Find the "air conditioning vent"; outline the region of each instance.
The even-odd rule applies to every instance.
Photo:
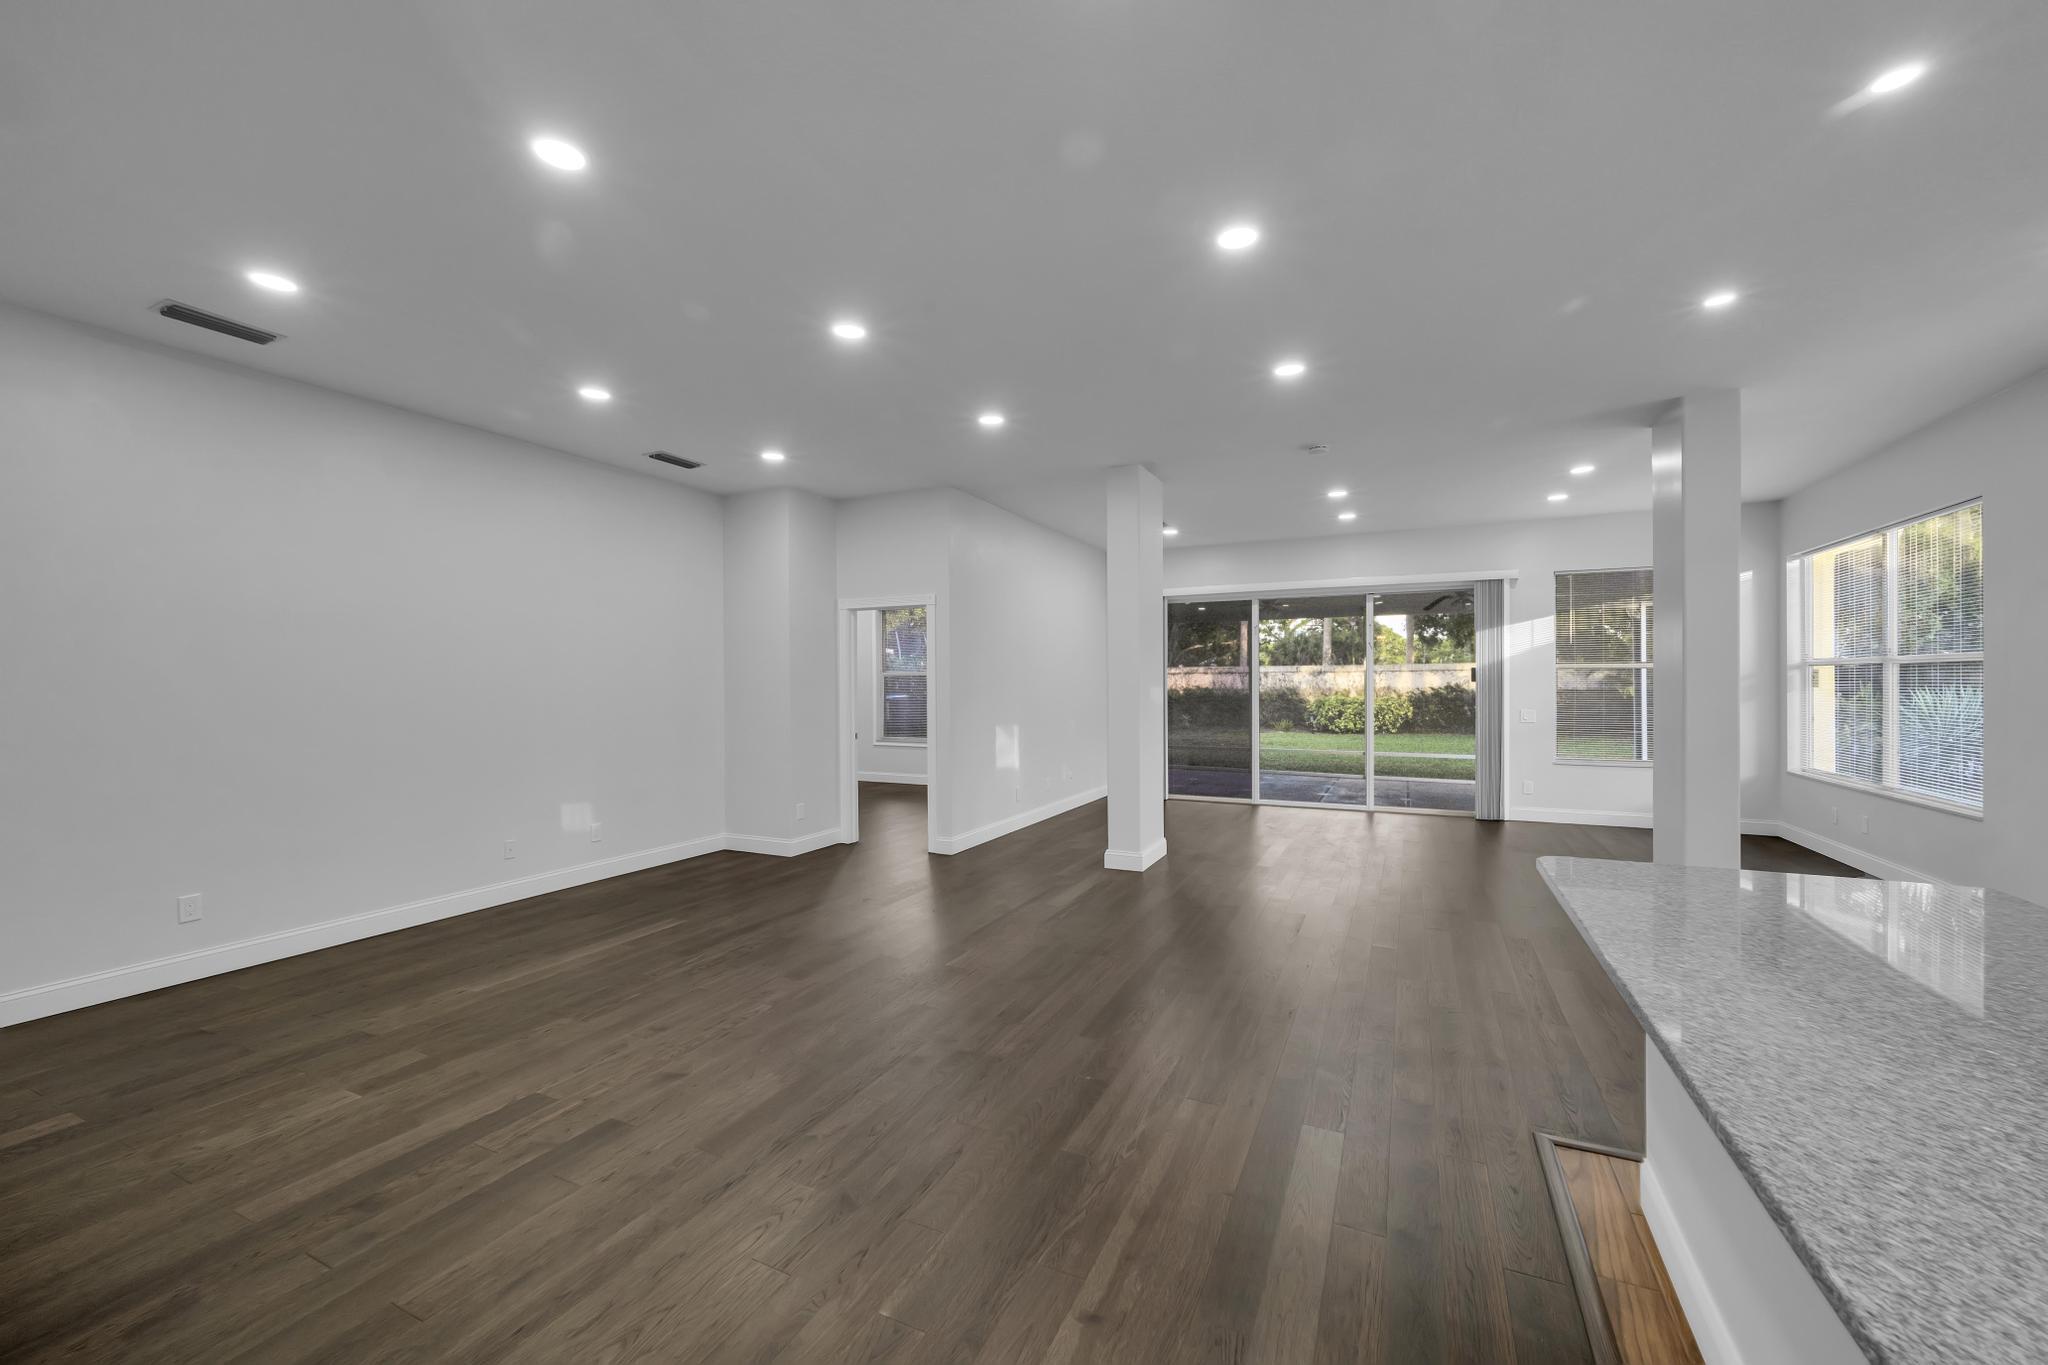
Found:
[[[701,462],[678,456],[667,452],[656,451],[648,453],[648,458],[660,462],[688,470],[694,470],[702,467]]]
[[[167,300],[156,305],[154,311],[166,318],[260,345],[267,345],[281,339],[279,334],[206,312],[178,302]]]

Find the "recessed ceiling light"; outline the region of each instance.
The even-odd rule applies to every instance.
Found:
[[[1196,611],[1206,611],[1206,606],[1198,604],[1196,607]]]
[[[1355,520],[1358,514],[1355,510],[1346,510],[1338,513],[1337,520],[1345,522]]]
[[[833,321],[829,327],[831,335],[842,342],[855,343],[864,341],[869,335],[867,326],[857,319],[842,318]]]
[[[529,145],[534,156],[545,164],[556,169],[571,172],[580,172],[588,166],[588,159],[582,149],[565,140],[550,135],[533,138]]]
[[[782,463],[786,458],[786,454],[778,448],[765,448],[760,453],[760,457],[763,461],[771,463]]]
[[[1335,487],[1327,490],[1326,497],[1331,500],[1341,500],[1348,497],[1349,493],[1348,489],[1341,487]]]
[[[599,385],[587,384],[577,388],[577,394],[587,402],[599,404],[611,402],[613,394],[607,389]]]
[[[1235,222],[1225,226],[1218,231],[1214,239],[1216,247],[1220,250],[1233,253],[1246,251],[1257,245],[1263,235],[1259,226],[1249,222]]]
[[[1568,493],[1560,492],[1553,492],[1547,495],[1547,500],[1554,503],[1566,501],[1569,497]]]
[[[1308,368],[1305,361],[1298,358],[1286,358],[1274,364],[1271,373],[1276,379],[1291,380],[1303,376]]]
[[[1740,296],[1735,290],[1719,290],[1704,296],[1700,301],[1700,305],[1704,310],[1717,311],[1725,309],[1737,303]]]
[[[1912,85],[1925,75],[1928,68],[1924,61],[1912,61],[1886,70],[1869,83],[1865,93],[1876,96],[1891,94]]]
[[[1179,534],[1178,528],[1170,524],[1162,525],[1162,535],[1169,537],[1175,536]]]
[[[1007,418],[1005,414],[997,410],[985,410],[977,415],[976,419],[979,426],[985,429],[999,429],[1006,425]]]
[[[298,292],[300,288],[297,282],[279,273],[253,268],[245,273],[245,278],[251,283],[261,288],[275,292],[289,294]]]
[[[1569,474],[1575,477],[1582,477],[1594,473],[1596,469],[1595,465],[1589,463],[1572,466],[1569,470]]]

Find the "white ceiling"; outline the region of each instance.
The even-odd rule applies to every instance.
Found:
[[[1138,460],[1161,473],[1183,545],[1336,531],[1325,486],[1358,489],[1359,531],[1646,506],[1640,413],[1688,387],[1737,385],[1747,394],[1746,495],[1777,497],[2048,360],[2048,11],[2039,0],[1459,0],[1402,6],[1342,0],[1041,0],[1011,4],[468,0],[80,2],[10,6],[0,18],[0,298],[724,492],[788,483],[837,497],[949,483],[1100,542],[1099,469]],[[160,320],[147,310],[167,296],[285,332],[263,351]],[[1858,109],[1839,106],[1881,69],[1911,56],[1934,64],[1914,89]],[[525,149],[541,130],[575,139],[593,159],[580,178],[546,170]],[[1209,238],[1236,215],[1265,225],[1259,251],[1226,259]],[[823,334],[839,310],[867,318],[873,340],[851,351]],[[287,271],[306,287],[284,299],[243,282],[252,265]],[[1291,351],[1314,365],[1304,382],[1278,386],[1266,368]],[[1728,313],[1701,314],[1698,296],[1725,283],[1746,293]],[[653,447],[706,461],[695,475],[650,466]],[[971,419],[991,402],[1012,416],[993,437]],[[617,392],[603,409],[573,395],[589,379]],[[791,452],[775,469],[755,457],[769,442]]]

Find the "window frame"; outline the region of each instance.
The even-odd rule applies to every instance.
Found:
[[[875,706],[873,744],[879,747],[927,748],[929,744],[930,724],[930,673],[928,655],[925,668],[915,670],[905,669],[893,670],[888,667],[886,618],[890,611],[902,611],[920,607],[926,612],[927,632],[927,649],[929,644],[930,605],[921,603],[906,603],[895,607],[875,609]],[[896,738],[887,736],[886,705],[888,680],[892,677],[917,677],[925,680],[926,729],[924,735],[916,738]]]
[[[1618,566],[1554,570],[1552,575],[1553,677],[1551,690],[1552,710],[1552,762],[1559,765],[1604,768],[1654,769],[1654,689],[1649,686],[1654,676],[1654,657],[1645,657],[1625,662],[1587,662],[1565,661],[1558,658],[1555,627],[1559,584],[1564,578],[1596,574],[1641,573],[1649,577],[1651,601],[1654,609],[1654,567],[1650,565],[1622,565]],[[1558,677],[1566,670],[1636,671],[1639,675],[1639,695],[1647,699],[1652,709],[1645,719],[1640,750],[1648,752],[1648,757],[1604,759],[1567,756],[1559,752],[1560,726],[1556,699]],[[1651,630],[1644,635],[1642,653],[1652,655],[1654,650],[1654,619]]]
[[[1786,772],[1792,776],[1982,821],[1986,807],[1913,790],[1900,786],[1900,670],[1911,665],[1974,664],[1984,671],[1986,655],[1982,645],[1983,584],[1979,582],[1980,648],[1973,651],[1907,654],[1899,652],[1899,544],[1902,531],[1913,526],[1974,507],[1982,518],[1984,498],[1980,495],[1811,547],[1785,561],[1786,705]],[[1812,656],[1813,558],[1875,537],[1883,539],[1883,650],[1878,654],[1853,656]],[[1882,777],[1878,782],[1811,767],[1812,669],[1873,667],[1881,668]],[[1980,749],[1980,764],[1988,749]]]

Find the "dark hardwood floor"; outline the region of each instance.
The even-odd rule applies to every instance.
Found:
[[[1103,871],[1100,803],[950,859],[925,856],[922,792],[877,786],[863,791],[864,844],[790,860],[719,854],[0,1032],[0,1358],[158,1361],[1115,1361],[1584,1361],[1585,1347],[1530,1129],[1640,1146],[1642,1036],[1534,872],[1539,853],[1646,857],[1646,832],[1172,802],[1169,858],[1143,877]],[[1757,855],[1827,871],[1835,866],[1780,845]]]

